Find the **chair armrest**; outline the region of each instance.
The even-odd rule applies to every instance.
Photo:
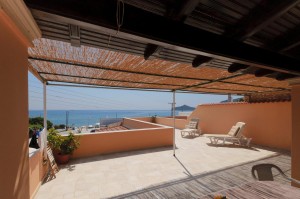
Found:
[[[289,177],[277,166],[275,165],[273,165],[273,168],[276,168],[281,175],[285,178],[291,181],[300,185],[300,181]]]
[[[289,178],[291,181],[299,185],[300,185],[300,181],[292,178]]]

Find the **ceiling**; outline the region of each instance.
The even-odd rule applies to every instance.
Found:
[[[202,92],[248,94],[254,92],[268,92],[290,90],[286,80],[300,76],[300,27],[300,1],[246,0],[242,1],[230,0],[225,1],[203,0],[160,0],[130,0],[118,1],[104,0],[100,1],[92,0],[85,1],[75,0],[25,0],[42,32],[42,37],[47,39],[62,42],[56,48],[60,45],[71,51],[79,47],[83,48],[102,49],[101,53],[108,52],[122,57],[131,56],[144,63],[148,67],[140,68],[137,60],[134,67],[130,62],[122,68],[132,72],[139,70],[145,73],[154,73],[147,76],[146,80],[161,81],[168,85],[160,85],[140,84],[138,88],[148,88]],[[66,77],[57,78],[50,78],[50,74],[43,74],[43,66],[52,64],[52,68],[61,63],[53,63],[57,59],[70,64],[71,59],[65,59],[65,57],[46,56],[45,54],[31,53],[29,59],[31,64],[41,78],[48,80],[67,82]],[[68,79],[69,82],[74,82],[74,78],[86,76],[79,72]],[[109,86],[108,82],[102,82],[94,79],[92,83],[98,85]],[[135,87],[136,85],[129,82],[124,82],[123,87]],[[77,83],[87,83],[88,75],[84,81],[77,78]],[[41,41],[35,43],[37,49],[42,48]],[[165,77],[155,79],[153,74],[164,75]],[[118,64],[106,66],[113,69],[118,68]],[[178,76],[177,81],[171,77],[166,77],[171,74]],[[138,77],[137,82],[141,82],[146,77]],[[114,64],[114,57],[109,60]],[[116,86],[123,86],[115,81]],[[64,42],[71,44],[68,48]],[[98,72],[93,72],[93,78]],[[266,88],[258,88],[262,85]],[[101,64],[102,68],[107,65]],[[58,74],[59,71],[52,71]],[[100,63],[100,59],[95,62]],[[87,65],[92,64],[87,61]],[[123,77],[120,73],[118,77]]]

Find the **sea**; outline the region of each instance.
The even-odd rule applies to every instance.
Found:
[[[137,117],[141,117],[164,116],[171,116],[171,110],[47,110],[47,119],[51,121],[55,125],[66,124],[66,119],[68,114],[68,125],[76,127],[92,125],[99,123],[101,119],[109,118],[122,118],[127,117],[132,118]],[[43,110],[29,110],[29,117],[43,117]],[[178,113],[176,111],[176,116]]]

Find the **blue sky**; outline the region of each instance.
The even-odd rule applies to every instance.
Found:
[[[110,89],[88,88],[69,87],[47,86],[47,109],[50,110],[169,110],[171,105],[167,103],[172,102],[172,93],[144,91],[134,91]],[[180,106],[185,104],[194,107],[200,104],[207,103],[215,103],[227,99],[227,95],[189,94],[182,94],[178,93],[176,96],[176,106]],[[29,85],[29,110],[43,110],[43,94],[42,83],[29,72],[28,71]]]

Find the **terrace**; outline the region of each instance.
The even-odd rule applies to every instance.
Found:
[[[61,0],[18,0],[14,1],[0,0],[0,50],[1,54],[0,87],[5,96],[1,98],[1,118],[2,136],[6,140],[0,144],[1,164],[0,198],[33,198],[36,192],[38,197],[44,198],[62,191],[62,195],[56,197],[91,197],[136,196],[143,198],[158,196],[183,198],[190,197],[200,197],[253,179],[248,175],[251,165],[258,162],[273,162],[277,164],[295,179],[300,181],[300,119],[299,39],[300,9],[298,0],[275,1],[267,0],[228,1],[150,0],[99,1]],[[242,95],[247,103],[219,105],[199,105],[191,117],[200,118],[200,129],[206,133],[225,133],[236,121],[244,121],[247,125],[245,136],[253,138],[253,150],[233,147],[216,147],[207,145],[204,138],[181,139],[175,131],[175,127],[181,129],[187,122],[179,118],[158,118],[154,121],[133,121],[137,127],[119,131],[82,136],[82,146],[74,155],[75,159],[70,166],[62,169],[57,178],[39,187],[45,176],[47,169],[42,160],[45,147],[28,157],[28,70],[43,83],[44,101],[44,128],[47,129],[47,88],[51,86],[63,86],[123,89],[173,93],[173,107],[175,107],[175,93],[201,93]],[[290,156],[266,148],[267,147],[282,149],[290,151]],[[299,191],[297,184],[293,183],[286,189]],[[273,191],[264,187],[262,192],[267,192],[271,198]],[[252,192],[251,186],[244,191]],[[169,148],[160,147],[173,147],[173,155]],[[65,180],[72,186],[66,187]],[[281,179],[277,180],[286,183]]]
[[[190,118],[201,117],[202,121],[199,126],[203,133],[226,132],[232,123],[241,120],[248,124],[244,134],[252,138],[254,143],[250,148],[228,144],[224,146],[220,145],[212,145],[205,136],[195,137],[181,137],[180,129],[176,130],[176,155],[174,159],[172,149],[173,139],[172,135],[173,129],[164,125],[172,125],[173,118],[124,118],[121,125],[126,127],[126,130],[113,131],[79,135],[81,144],[80,148],[74,153],[73,159],[68,165],[62,166],[56,178],[44,182],[36,194],[36,198],[117,198],[132,197],[145,198],[149,197],[154,198],[186,197],[197,198],[226,189],[255,181],[251,175],[251,166],[262,163],[272,163],[280,167],[286,175],[291,176],[291,158],[289,149],[291,140],[290,134],[291,130],[289,120],[290,111],[289,106],[291,102],[273,102],[269,103],[250,103],[215,104],[199,105],[189,118],[179,117],[175,121],[179,128],[188,122]],[[264,117],[277,111],[281,113],[272,117],[273,128],[269,129],[268,121]],[[281,184],[290,185],[288,181],[275,172],[275,180]],[[32,182],[31,187],[36,188],[36,184]],[[267,137],[271,134],[275,139]],[[213,124],[218,120],[218,125]],[[230,110],[231,116],[227,115]],[[39,173],[44,171],[40,169]]]
[[[273,150],[269,148],[254,145],[250,148],[242,148],[234,146],[220,147],[210,146],[208,138],[202,137],[191,139],[182,138],[178,129],[176,132],[176,159],[172,155],[172,147],[167,147],[126,152],[75,159],[71,161],[68,165],[62,166],[56,178],[43,184],[36,195],[35,199],[66,198],[162,198],[198,198],[207,194],[254,181],[251,175],[251,167],[256,164],[263,163],[272,163],[281,167],[286,174],[290,176],[291,172],[290,156],[289,152],[282,150]],[[290,183],[275,172],[275,180],[286,185]]]

